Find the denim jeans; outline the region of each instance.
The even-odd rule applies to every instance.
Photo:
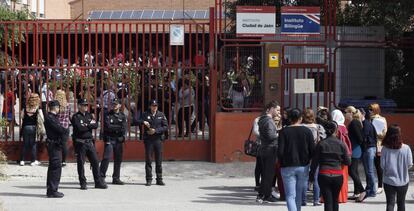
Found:
[[[320,202],[320,188],[318,182],[319,168],[318,166],[315,172],[313,186],[313,202],[316,203]],[[305,202],[307,201],[307,199],[306,195],[309,184],[309,179],[307,176],[306,181],[303,190],[302,197],[302,201]]]
[[[305,183],[307,183],[307,181],[309,170],[309,166],[300,166],[298,167],[282,167],[281,172],[282,176],[285,190],[287,206],[289,211],[300,211],[301,209],[302,199],[302,195],[304,188]]]
[[[374,160],[376,151],[376,147],[370,147],[364,151],[363,156],[363,162],[365,173],[367,177],[367,184],[366,188],[367,196],[371,197],[375,197],[376,195],[375,179],[375,175],[374,168],[375,168],[374,164]]]

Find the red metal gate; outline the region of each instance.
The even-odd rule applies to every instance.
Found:
[[[125,151],[125,160],[140,160],[144,158],[141,134],[142,128],[133,125],[133,118],[139,118],[140,113],[148,108],[148,102],[152,99],[157,99],[160,105],[159,109],[165,113],[169,123],[168,138],[165,144],[165,160],[210,160],[211,117],[210,90],[211,67],[209,57],[214,41],[213,14],[211,9],[210,21],[202,22],[188,21],[162,22],[82,21],[60,21],[42,20],[18,22],[0,22],[5,38],[1,48],[5,59],[0,63],[1,77],[1,86],[4,98],[1,102],[3,110],[3,128],[0,146],[4,149],[11,160],[16,159],[20,155],[22,115],[30,93],[37,93],[42,99],[43,108],[58,90],[64,90],[72,113],[77,112],[76,102],[81,98],[89,99],[91,111],[103,126],[103,108],[107,106],[105,93],[112,92],[123,100],[124,110],[128,117],[128,130]],[[172,24],[184,25],[185,37],[183,46],[170,46],[170,28]],[[46,157],[43,142],[38,145],[41,159]],[[100,128],[94,132],[96,139],[100,139]],[[97,142],[98,152],[102,151],[102,143]],[[73,150],[69,142],[69,151]]]

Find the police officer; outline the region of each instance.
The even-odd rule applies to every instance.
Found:
[[[114,157],[114,166],[113,179],[112,184],[122,185],[125,183],[120,180],[120,169],[122,160],[123,150],[123,144],[125,140],[125,136],[127,127],[126,115],[122,112],[120,112],[121,106],[121,101],[115,98],[112,103],[113,108],[105,118],[104,125],[104,139],[103,139],[105,143],[103,159],[100,165],[100,174],[103,180],[105,180],[106,174],[108,167],[110,157],[113,151]]]
[[[72,116],[73,134],[73,140],[74,142],[77,161],[77,167],[81,189],[86,191],[87,187],[86,179],[84,174],[84,170],[85,156],[87,157],[91,165],[94,179],[95,183],[95,188],[106,189],[107,187],[106,183],[101,178],[99,174],[99,164],[93,138],[92,131],[93,129],[97,129],[98,125],[96,121],[94,120],[92,115],[88,111],[88,103],[86,99],[80,99],[78,102],[79,108],[78,112]]]
[[[55,100],[49,102],[49,112],[45,116],[45,123],[44,121],[47,137],[47,146],[49,158],[49,164],[47,174],[47,197],[52,198],[61,198],[65,195],[57,190],[60,182],[62,166],[61,167],[62,159],[61,157],[62,153],[61,151],[63,147],[63,135],[67,133],[67,129],[66,129],[61,125],[57,116],[59,109],[59,102]]]
[[[166,117],[163,112],[158,111],[158,102],[155,100],[150,100],[150,109],[143,114],[141,119],[138,123],[145,125],[144,135],[145,155],[145,160],[146,182],[146,186],[151,186],[152,180],[152,162],[151,157],[153,153],[155,154],[156,168],[156,185],[165,185],[162,178],[162,142],[165,138],[164,134],[167,130],[168,126]]]

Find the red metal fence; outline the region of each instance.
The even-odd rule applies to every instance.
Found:
[[[23,112],[27,104],[28,96],[32,93],[37,93],[42,99],[42,108],[52,99],[57,90],[65,90],[72,115],[77,111],[77,101],[81,98],[86,98],[90,103],[90,110],[102,126],[105,109],[110,106],[106,99],[109,92],[122,100],[124,110],[128,117],[127,141],[141,140],[142,128],[134,125],[134,121],[146,110],[151,99],[158,99],[159,109],[165,113],[169,122],[168,141],[208,141],[210,137],[210,73],[209,56],[211,49],[210,36],[214,33],[209,22],[161,22],[107,21],[35,20],[37,21],[0,22],[0,26],[3,30],[4,41],[0,50],[4,53],[0,63],[1,79],[1,88],[4,98],[1,102],[3,118],[2,144],[20,143]],[[185,37],[183,46],[170,46],[170,28],[172,24],[184,25]],[[94,132],[97,140],[103,127]]]

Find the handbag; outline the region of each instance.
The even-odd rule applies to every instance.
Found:
[[[36,126],[37,140],[42,142],[46,140],[46,132],[44,124],[44,117],[43,113],[39,108],[37,111],[37,122]]]
[[[252,130],[253,132],[253,126],[250,132],[249,136],[247,140],[245,140],[244,146],[244,150],[245,154],[250,156],[257,157],[258,153],[258,148],[259,150],[260,144],[258,142],[251,140]]]

